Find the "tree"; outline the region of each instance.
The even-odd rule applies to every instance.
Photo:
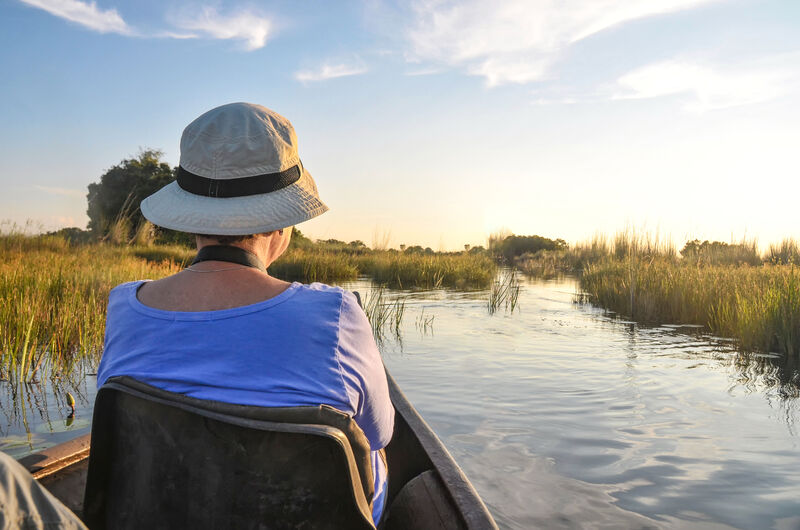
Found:
[[[87,214],[89,218],[88,228],[97,236],[104,234],[113,221],[127,215],[132,232],[143,220],[139,207],[140,202],[146,197],[172,181],[175,177],[174,171],[169,164],[160,160],[163,155],[163,151],[152,149],[142,149],[137,157],[124,160],[112,167],[101,176],[99,183],[93,183],[88,186],[88,207]]]
[[[307,237],[295,226],[290,240],[289,247],[291,249],[308,249],[313,247],[314,243]]]
[[[521,236],[509,235],[501,243],[495,243],[494,249],[495,253],[502,255],[507,262],[511,263],[515,257],[528,253],[534,254],[541,250],[565,250],[568,246],[565,240],[559,238],[554,240],[537,235],[529,236]]]

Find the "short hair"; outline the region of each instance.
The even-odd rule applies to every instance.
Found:
[[[241,243],[249,240],[254,238],[256,234],[240,235],[222,235],[200,234],[193,234],[196,236],[209,239],[213,239],[217,241],[220,245],[230,245],[236,243]]]

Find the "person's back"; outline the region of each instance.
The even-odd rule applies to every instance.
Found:
[[[351,292],[321,284],[290,284],[269,276],[266,268],[287,249],[293,225],[321,214],[328,208],[318,200],[315,182],[297,159],[296,138],[287,120],[267,109],[249,104],[231,104],[209,111],[187,127],[181,141],[181,161],[177,180],[142,202],[142,214],[156,225],[195,234],[199,252],[194,264],[175,275],[155,282],[132,282],[116,287],[110,294],[104,353],[98,373],[98,386],[112,376],[127,375],[157,387],[203,399],[258,406],[330,405],[352,416],[370,442],[375,483],[374,519],[378,522],[385,499],[387,472],[379,452],[391,439],[394,417],[383,366],[368,321]]]

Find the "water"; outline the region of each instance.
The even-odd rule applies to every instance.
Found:
[[[487,310],[488,292],[392,292],[408,300],[400,338],[388,329],[380,346],[387,366],[414,405],[437,432],[485,500],[501,528],[800,528],[800,462],[798,455],[796,372],[778,357],[738,355],[729,341],[712,337],[695,328],[671,326],[648,327],[626,322],[589,305],[572,303],[577,286],[572,278],[547,282],[525,281],[514,313],[500,309],[491,317]],[[20,414],[11,412],[9,384],[0,396],[7,425],[2,426],[2,449],[18,456],[88,430],[95,379],[91,375],[69,387],[77,390],[78,410],[72,426],[65,426],[66,412],[52,392],[42,415],[28,396],[26,417],[31,436],[20,425]],[[370,283],[362,280],[344,286],[369,294]]]

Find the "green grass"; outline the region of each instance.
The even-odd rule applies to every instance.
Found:
[[[3,324],[0,334],[0,378],[14,378],[24,381],[35,380],[40,374],[51,375],[69,371],[83,357],[98,358],[103,339],[107,298],[109,290],[117,284],[137,279],[150,278],[155,279],[177,272],[180,268],[171,261],[153,262],[136,257],[132,248],[101,245],[71,247],[65,240],[53,237],[27,237],[15,234],[0,237],[0,320]]]
[[[738,266],[730,265],[696,265],[689,262],[663,258],[634,258],[625,259],[610,258],[586,267],[580,279],[581,288],[587,293],[593,303],[639,321],[646,322],[694,324],[704,325],[717,334],[738,339],[740,346],[747,350],[770,351],[800,356],[800,270],[791,265]]]
[[[516,276],[516,272],[512,269],[506,271],[492,283],[489,293],[489,297],[487,305],[488,313],[492,316],[500,307],[504,307],[507,312],[513,313],[518,303],[521,286]]]
[[[743,350],[778,352],[800,356],[800,270],[793,266],[800,255],[800,247],[794,240],[785,240],[777,245],[771,245],[765,256],[759,256],[755,242],[744,240],[738,243],[701,242],[697,240],[688,242],[679,254],[671,243],[659,237],[629,229],[618,233],[612,238],[601,235],[565,250],[540,252],[534,255],[523,255],[516,260],[516,267],[530,276],[545,277],[566,273],[578,273],[582,294],[577,297],[641,322],[695,324],[703,325],[718,335],[735,338]]]
[[[370,277],[377,283],[393,288],[402,289],[416,288],[431,289],[446,287],[464,289],[484,288],[490,285],[496,273],[496,265],[488,256],[468,253],[451,253],[419,254],[407,252],[387,251],[375,251],[368,254],[356,256],[355,260],[359,273]]]

